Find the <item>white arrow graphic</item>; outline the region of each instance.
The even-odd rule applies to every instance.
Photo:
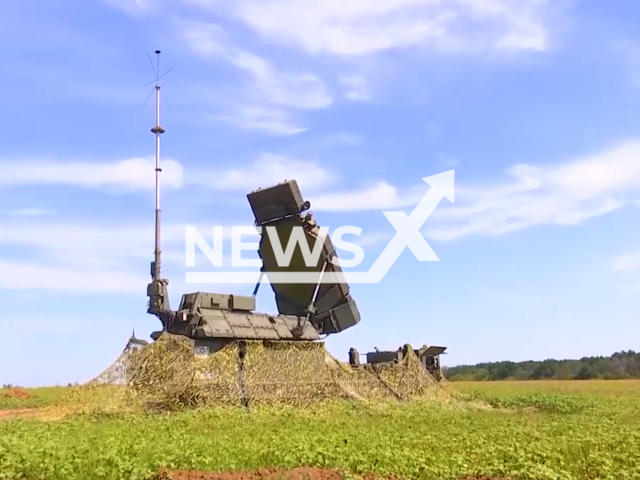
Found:
[[[437,206],[444,196],[454,203],[454,169],[440,174],[422,178],[431,187],[408,217],[403,211],[385,211],[384,214],[396,230],[396,234],[366,274],[371,278],[370,282],[378,284],[407,246],[409,247],[419,261],[439,261],[438,257],[422,235],[420,229]]]
[[[437,256],[420,232],[422,226],[444,197],[454,203],[454,169],[442,173],[422,178],[431,187],[408,217],[403,211],[387,211],[383,213],[395,229],[396,233],[388,245],[369,270],[365,272],[325,272],[320,283],[379,283],[389,270],[407,246],[419,261],[440,261]],[[265,283],[318,283],[318,272],[269,272],[267,276],[260,276],[259,272],[186,272],[186,283],[254,283],[258,281]]]

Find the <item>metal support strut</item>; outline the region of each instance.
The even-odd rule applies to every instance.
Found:
[[[258,292],[262,280],[265,273],[264,270],[264,265],[263,265],[260,270],[260,275],[253,292],[252,296],[255,298]]]
[[[307,307],[306,312],[305,320],[302,324],[298,326],[299,333],[302,334],[306,325],[310,318],[316,311],[315,304],[319,290],[320,286],[322,282],[325,271],[329,262],[329,256],[324,260],[318,281],[315,286],[313,295],[311,301]]]

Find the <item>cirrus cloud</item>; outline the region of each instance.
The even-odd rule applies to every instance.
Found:
[[[328,0],[312,3],[289,0],[185,0],[184,1],[239,20],[253,28],[265,37],[287,45],[298,47],[312,54],[331,54],[345,56],[363,55],[390,49],[427,44],[454,50],[484,47],[514,50],[544,50],[547,46],[546,10],[550,3],[543,0],[524,0],[517,2],[506,0],[379,0],[374,2],[367,0]]]

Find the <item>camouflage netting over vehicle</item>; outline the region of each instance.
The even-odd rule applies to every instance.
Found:
[[[133,335],[117,362],[90,383],[89,387],[103,385],[120,386],[131,405],[141,403],[151,408],[172,409],[213,404],[242,405],[283,403],[293,405],[304,405],[332,399],[347,398],[362,400],[383,399],[401,400],[450,395],[440,381],[439,355],[445,347],[429,347],[414,351],[409,344],[395,352],[379,352],[367,354],[367,363],[361,365],[355,348],[350,351],[350,364],[341,363],[329,355],[323,344],[316,341],[355,327],[361,320],[360,313],[340,266],[340,260],[328,234],[324,234],[310,210],[312,204],[304,199],[295,180],[286,180],[273,186],[254,190],[247,195],[260,236],[258,251],[262,264],[252,296],[206,292],[192,292],[183,295],[177,311],[169,305],[168,282],[161,274],[159,162],[159,136],[164,130],[156,117],[156,170],[155,247],[147,293],[149,300],[147,312],[160,320],[162,330],[151,333],[152,343],[140,342]],[[256,295],[265,275],[275,296],[278,314],[256,312]]]
[[[183,336],[164,333],[156,342],[133,349],[126,349],[115,364],[118,368],[109,368],[89,385],[109,384],[123,385],[149,408],[169,410],[209,405],[238,405],[283,404],[303,406],[330,400],[342,399],[365,400],[389,399],[402,401],[429,398],[449,398],[449,392],[424,369],[416,355],[407,355],[398,364],[368,365],[356,370],[331,357],[321,342],[288,342],[238,341],[229,343],[214,355],[195,356],[192,341]]]

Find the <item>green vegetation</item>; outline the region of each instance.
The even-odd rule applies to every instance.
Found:
[[[26,390],[19,387],[6,386],[0,390],[0,409],[27,408],[42,407],[52,405],[63,395],[68,391],[68,387],[51,387],[35,388]]]
[[[640,354],[633,351],[623,351],[614,354],[609,357],[585,357],[578,360],[556,360],[550,359],[542,361],[511,362],[507,361],[458,366],[444,369],[446,377],[452,381],[459,381],[512,380],[536,380],[545,379],[576,380],[599,379],[640,379]]]
[[[640,479],[640,380],[571,382],[551,381],[529,382],[460,382],[452,385],[464,397],[458,402],[397,404],[389,403],[361,404],[342,402],[306,409],[264,407],[248,412],[240,408],[221,408],[161,415],[123,413],[97,415],[75,414],[62,420],[41,420],[30,418],[0,420],[0,479],[145,479],[162,467],[216,471],[299,466],[335,467],[355,473],[377,472],[413,479],[453,480],[469,475],[501,476],[516,479]],[[53,402],[48,390],[28,391],[44,404]]]

